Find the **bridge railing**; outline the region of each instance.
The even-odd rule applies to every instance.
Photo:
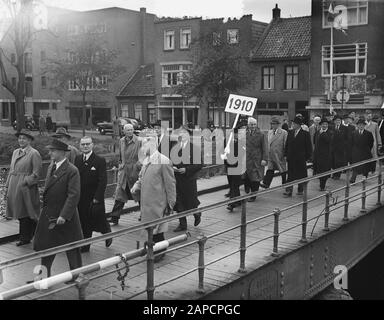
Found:
[[[247,249],[261,242],[272,239],[271,254],[274,258],[279,256],[279,236],[293,229],[301,226],[300,242],[307,243],[307,227],[309,222],[324,216],[324,231],[329,231],[329,219],[332,212],[340,208],[344,207],[343,221],[349,221],[348,213],[349,205],[355,201],[361,200],[361,209],[364,213],[366,209],[366,199],[369,195],[377,193],[377,205],[381,205],[381,193],[383,184],[382,177],[382,164],[383,156],[333,170],[271,188],[230,199],[179,213],[149,222],[136,225],[89,239],[85,239],[57,247],[15,258],[0,263],[0,271],[6,268],[14,267],[37,259],[112,238],[143,230],[147,230],[147,241],[144,248],[117,257],[109,258],[81,268],[73,270],[17,288],[0,293],[0,299],[14,299],[42,289],[49,289],[51,286],[77,278],[73,284],[59,288],[34,298],[35,299],[43,298],[74,286],[78,287],[80,300],[85,298],[85,287],[89,282],[123,269],[128,270],[128,260],[145,255],[145,258],[134,262],[130,267],[147,262],[147,283],[146,288],[128,297],[133,298],[146,292],[149,300],[153,300],[155,289],[192,273],[198,270],[197,289],[198,293],[204,293],[204,272],[207,267],[232,255],[240,253],[238,273],[246,273],[246,253]],[[201,213],[239,201],[242,203],[240,223],[209,235],[202,235],[197,239],[172,248],[170,246],[186,240],[186,236],[169,239],[155,244],[152,239],[154,228],[159,224],[173,221],[182,217],[187,217],[197,213]],[[171,278],[154,285],[155,276],[154,259],[160,250],[166,249],[167,254],[194,245],[198,245],[198,261],[197,266]],[[284,208],[275,208],[272,212],[253,219],[247,220],[247,210],[246,203],[249,198],[279,191],[298,184],[303,184],[303,199],[299,202]],[[205,261],[206,245],[209,240],[232,231],[240,228],[240,247],[222,255],[208,262]],[[309,199],[308,194],[308,183],[323,177],[329,176],[338,172],[346,172],[346,185],[344,186]],[[247,230],[249,225],[264,220],[273,218],[273,232],[267,236],[247,244],[247,237],[252,231]],[[357,167],[375,162],[379,173],[359,181],[350,184],[351,172]],[[280,231],[280,223],[282,214],[301,206],[301,222]],[[308,205],[323,198],[325,201],[324,208],[319,214],[312,218],[308,219]],[[112,270],[94,275],[95,271],[106,269],[110,266],[121,262],[125,264],[116,270]],[[362,182],[362,190],[351,195],[351,186]],[[344,191],[344,197],[331,203],[332,195]],[[367,189],[367,181],[377,179],[377,183]],[[86,274],[92,274],[88,279]]]

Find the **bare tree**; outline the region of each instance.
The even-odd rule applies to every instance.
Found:
[[[47,21],[46,10],[41,2],[33,0],[0,0],[0,10],[3,10],[10,22],[3,38],[0,43],[0,82],[3,87],[14,96],[16,109],[17,125],[18,130],[25,127],[25,121],[24,117],[25,111],[25,105],[24,101],[25,97],[25,54],[28,48],[30,48],[35,34],[40,31],[47,30]],[[13,69],[16,70],[17,77],[16,84],[12,83],[8,73]],[[10,58],[14,53],[15,59]]]
[[[58,54],[57,58],[49,60],[45,70],[53,76],[56,91],[63,93],[69,90],[74,93],[78,93],[82,98],[82,123],[83,135],[85,135],[86,121],[86,106],[87,96],[96,92],[101,94],[108,93],[109,82],[120,74],[124,72],[125,68],[115,62],[118,54],[115,50],[105,49],[108,47],[99,34],[93,30],[87,30],[87,31],[75,37],[69,38],[66,43],[66,48],[59,49],[62,55]]]

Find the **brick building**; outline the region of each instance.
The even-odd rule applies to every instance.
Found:
[[[333,34],[333,83],[332,104],[336,112],[340,113],[343,106],[343,113],[354,111],[358,114],[362,114],[365,109],[375,110],[377,115],[383,103],[384,85],[384,61],[383,57],[384,39],[384,21],[382,15],[384,11],[384,1],[333,1],[334,6],[341,5],[345,7],[334,7],[338,10],[342,9],[344,18],[347,22],[348,28],[346,34],[334,29]],[[330,23],[327,18],[330,1],[322,1],[312,0],[312,20],[311,73],[310,104],[308,109],[311,115],[329,112],[330,102],[329,98],[330,80],[330,52],[331,34]],[[337,93],[344,88],[349,96],[349,101],[337,101]]]

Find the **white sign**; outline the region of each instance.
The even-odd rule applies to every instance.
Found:
[[[342,103],[342,100],[344,100],[344,103],[348,102],[350,98],[350,95],[347,90],[342,90],[338,91],[338,92],[336,96],[337,101],[341,103]],[[344,91],[344,95],[343,97],[343,93]]]
[[[226,112],[245,115],[249,116],[253,116],[253,115],[257,102],[257,100],[259,99],[250,97],[231,94],[230,95],[226,105],[225,112]]]

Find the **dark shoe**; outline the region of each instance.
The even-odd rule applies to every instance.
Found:
[[[110,247],[113,241],[112,237],[111,239],[107,239],[105,242],[105,244],[107,248]]]
[[[351,184],[356,182],[354,181],[356,180],[352,180],[351,178],[350,182]]]
[[[154,261],[155,263],[159,262],[164,259],[165,255],[165,253],[161,253],[163,254],[160,254],[154,257]]]
[[[325,191],[325,188],[320,188],[319,191]]]
[[[270,187],[268,186],[262,182],[260,184],[261,187],[266,189]]]
[[[81,247],[80,251],[82,252],[80,253],[85,253],[90,251],[90,247],[88,246],[84,246],[86,247]]]
[[[248,199],[248,202],[254,202],[256,199],[256,197],[252,197]]]
[[[234,207],[234,206],[230,204],[225,208],[231,212],[233,211]]]
[[[223,196],[226,197],[228,197],[226,198],[230,197],[230,193],[227,193]]]
[[[250,191],[250,187],[245,187],[245,193],[249,193]]]
[[[194,226],[198,226],[200,224],[201,220],[201,216],[199,214],[196,218],[195,216]]]
[[[284,192],[283,195],[285,197],[292,197],[292,193],[290,192]]]
[[[113,226],[119,225],[118,224],[118,220],[113,220],[113,219],[108,222]]]
[[[175,232],[186,231],[187,229],[186,225],[185,227],[180,225],[175,229],[173,231]]]
[[[28,240],[30,241],[22,240],[18,242],[17,241],[16,246],[20,246],[28,244],[32,241]]]

